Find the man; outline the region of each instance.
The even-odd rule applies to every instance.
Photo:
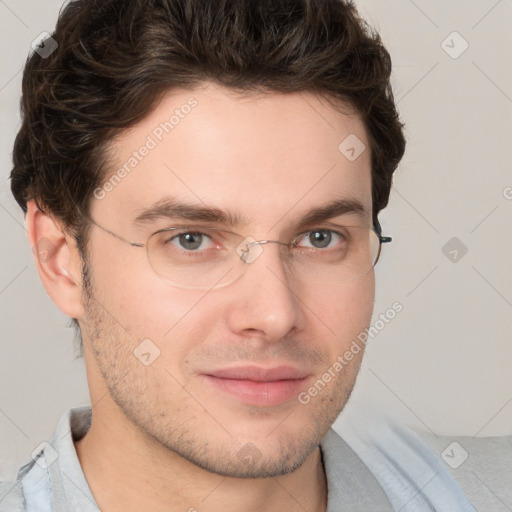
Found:
[[[82,338],[92,406],[73,409],[63,416],[53,439],[33,460],[20,469],[16,484],[2,483],[0,510],[211,511],[470,510],[470,506],[451,479],[416,439],[399,436],[436,474],[442,485],[424,488],[409,474],[399,452],[385,459],[355,453],[330,427],[350,398],[365,347],[343,358],[370,323],[374,298],[374,269],[384,242],[377,216],[387,203],[393,174],[403,154],[405,143],[389,83],[391,61],[378,36],[366,27],[351,4],[340,1],[73,0],[64,8],[50,43],[57,48],[45,57],[36,52],[27,62],[23,83],[23,123],[15,143],[11,190],[26,214],[27,232],[42,282],[59,309],[75,321]],[[396,491],[414,493],[406,509]]]

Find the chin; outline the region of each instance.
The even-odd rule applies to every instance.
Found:
[[[227,453],[208,454],[208,457],[200,457],[196,454],[187,459],[191,462],[205,470],[225,477],[236,478],[268,478],[280,476],[291,473],[300,467],[308,457],[318,446],[317,440],[293,439],[293,436],[286,440],[281,439],[282,444],[278,443],[266,444],[249,441],[233,452],[231,447],[226,447]]]

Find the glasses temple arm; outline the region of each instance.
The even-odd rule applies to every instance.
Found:
[[[376,218],[374,221],[374,230],[378,237],[381,244],[385,243],[389,243],[392,241],[392,237],[384,236],[382,236],[382,229],[378,220]]]

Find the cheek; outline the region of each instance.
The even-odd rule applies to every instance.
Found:
[[[339,349],[349,344],[370,324],[373,311],[375,288],[374,274],[372,270],[366,275],[354,281],[342,284],[338,287],[327,291],[317,293],[309,299],[311,308],[321,319],[335,335],[333,336]]]
[[[181,289],[173,286],[156,275],[150,266],[144,249],[136,248],[126,248],[113,258],[111,246],[95,253],[91,261],[92,275],[92,284],[95,297],[109,316],[113,318],[136,339],[150,338],[165,344],[183,330],[187,330],[196,309],[202,309],[202,298],[205,292],[201,291]]]
[[[160,362],[168,366],[177,367],[185,361],[189,352],[196,346],[211,338],[222,340],[225,325],[222,313],[222,303],[212,294],[202,291],[181,289],[168,284],[154,273],[148,263],[145,250],[128,248],[112,259],[112,247],[106,244],[104,250],[100,249],[94,254],[92,282],[95,295],[104,310],[123,327],[123,337],[130,338],[129,344],[135,346],[148,337],[162,350]],[[306,337],[320,340],[318,349],[330,360],[345,352],[352,342],[370,324],[374,300],[374,274],[370,271],[365,277],[328,289],[317,289],[298,290],[297,294],[305,304],[298,300],[297,307],[302,309],[307,320],[303,327],[307,333]]]

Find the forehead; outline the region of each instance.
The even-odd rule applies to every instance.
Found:
[[[347,105],[342,112],[324,99],[310,92],[285,94],[271,93],[246,95],[211,84],[206,84],[198,89],[170,91],[146,118],[116,138],[110,145],[106,183],[92,200],[91,213],[95,219],[109,217],[116,226],[128,226],[140,213],[159,200],[171,196],[182,202],[218,208],[239,214],[257,226],[266,227],[273,226],[279,218],[294,216],[337,199],[353,199],[362,203],[371,218],[371,162],[369,145],[364,126],[358,115]]]

